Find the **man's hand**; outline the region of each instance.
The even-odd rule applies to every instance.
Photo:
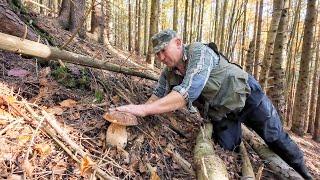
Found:
[[[173,91],[168,94],[168,95],[164,97],[156,100],[152,102],[149,102],[145,104],[136,105],[132,104],[123,106],[117,107],[114,109],[110,109],[111,111],[113,110],[131,113],[137,116],[143,117],[149,115],[159,114],[173,111],[181,108],[185,106],[186,102],[180,93],[176,92],[177,91]]]
[[[130,104],[128,105],[120,106],[113,109],[109,109],[112,111],[113,110],[117,111],[126,112],[130,113],[136,116],[145,117],[147,115],[146,111],[145,106],[144,104],[138,105]]]

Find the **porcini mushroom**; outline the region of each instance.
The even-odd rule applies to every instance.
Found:
[[[111,123],[107,129],[106,138],[107,143],[116,146],[123,148],[126,146],[128,137],[126,126],[133,126],[138,124],[137,118],[132,114],[130,113],[116,111],[112,111],[108,113],[105,113],[102,117]]]

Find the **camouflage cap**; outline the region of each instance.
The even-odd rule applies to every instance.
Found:
[[[154,53],[157,53],[163,49],[164,47],[168,45],[168,44],[172,38],[176,37],[176,32],[172,30],[168,29],[169,30],[164,30],[152,36],[152,40],[153,50]]]

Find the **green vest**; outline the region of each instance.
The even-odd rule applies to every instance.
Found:
[[[236,65],[230,63],[222,57],[220,56],[219,64],[211,71],[210,76],[203,89],[199,97],[193,104],[193,105],[197,107],[199,111],[204,118],[209,117],[210,119],[218,121],[225,117],[228,113],[233,112],[240,112],[245,105],[246,98],[250,93],[250,88],[248,82],[248,74]],[[168,70],[167,82],[171,90],[175,86],[181,84],[183,77],[178,75],[172,70]]]

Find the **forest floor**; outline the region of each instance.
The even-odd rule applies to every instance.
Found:
[[[172,154],[168,153],[167,148],[181,155],[184,159],[193,165],[193,148],[195,144],[195,139],[203,122],[198,115],[189,114],[186,110],[181,110],[168,114],[139,118],[139,125],[127,128],[129,132],[128,144],[124,149],[106,146],[106,130],[110,123],[103,119],[103,115],[109,108],[130,103],[144,103],[151,94],[156,82],[136,77],[94,69],[84,69],[83,67],[67,64],[68,70],[60,67],[53,63],[43,63],[42,60],[6,52],[0,51],[0,152],[0,179],[23,179],[24,175],[30,179],[94,179],[89,163],[90,159],[95,162],[97,166],[113,177],[121,179],[196,179],[187,172],[172,158]],[[82,147],[89,154],[89,158],[83,158],[78,162],[71,158],[61,146],[41,128],[35,123],[36,115],[42,119],[44,115],[43,110],[50,113],[72,140]],[[135,66],[111,56],[102,46],[92,42],[76,39],[66,48],[70,51],[91,56],[121,65],[133,67]],[[297,142],[305,154],[307,165],[315,179],[320,179],[320,144],[315,142],[308,136],[301,138],[291,133],[291,137]],[[222,150],[220,146],[214,144],[216,152],[223,160],[227,167],[230,179],[241,179],[241,162],[239,153]],[[72,34],[57,27],[53,22],[47,19],[41,19],[37,25],[53,36],[56,42],[61,45]],[[246,145],[255,173],[263,166],[263,162],[250,146]],[[263,167],[261,179],[277,179],[268,167]],[[141,62],[141,58],[132,55],[133,58]],[[47,125],[47,121],[43,121],[42,126]]]

